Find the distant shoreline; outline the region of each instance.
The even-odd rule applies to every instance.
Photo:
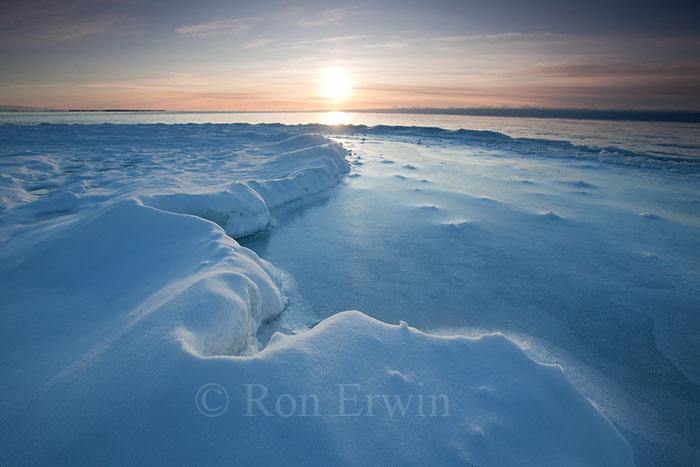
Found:
[[[444,115],[490,117],[531,118],[618,121],[638,121],[680,123],[700,123],[700,111],[666,110],[606,110],[584,109],[526,108],[394,108],[372,109],[303,110],[297,111],[284,110],[266,111],[241,110],[211,111],[204,110],[196,111],[172,111],[161,109],[69,109],[65,110],[49,109],[15,108],[4,108],[0,105],[0,112],[35,113],[43,112],[50,113],[68,112],[73,113],[97,113],[101,112],[120,113],[269,113],[325,113],[335,111],[354,113],[416,114],[421,115]]]
[[[700,111],[672,111],[650,110],[607,110],[585,109],[555,109],[533,108],[414,108],[410,109],[386,109],[350,110],[346,112],[387,113],[477,116],[492,117],[531,118],[546,118],[590,120],[643,121],[689,123],[700,123]]]
[[[78,113],[89,112],[123,112],[127,113],[142,112],[167,112],[166,110],[160,109],[107,109],[68,109],[64,110],[54,109],[21,109],[17,108],[11,109],[4,109],[0,108],[0,112],[34,113],[57,113],[74,112]]]

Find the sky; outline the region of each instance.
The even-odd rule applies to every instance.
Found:
[[[287,111],[413,107],[532,107],[561,108],[700,110],[700,2],[658,1],[475,0],[452,1],[428,0],[334,2],[330,1],[244,1],[28,0],[11,2],[0,0],[0,104],[60,109],[271,110]]]

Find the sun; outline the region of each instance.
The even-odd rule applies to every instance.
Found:
[[[347,73],[341,69],[335,68],[327,68],[324,71],[320,81],[320,92],[322,97],[337,102],[341,102],[345,100],[349,97],[351,89],[351,81]]]

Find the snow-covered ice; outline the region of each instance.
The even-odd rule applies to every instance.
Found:
[[[340,128],[332,130],[363,164],[353,164],[353,175],[339,189],[301,210],[291,209],[287,215],[277,211],[278,223],[275,231],[244,243],[294,277],[298,297],[262,337],[276,329],[304,329],[304,323],[319,321],[341,309],[355,308],[386,322],[405,320],[423,331],[451,334],[502,332],[539,360],[562,364],[569,378],[610,417],[632,445],[639,465],[693,465],[700,462],[700,341],[700,163],[687,157],[664,157],[538,140],[512,140],[500,134],[415,128]],[[403,179],[396,178],[397,168],[407,164],[417,167]]]
[[[697,372],[692,308],[697,302],[697,171],[692,162],[659,160],[623,152],[580,150],[564,143],[542,144],[492,133],[380,127],[336,129],[336,142],[317,135],[330,129],[318,126],[248,125],[0,125],[0,340],[2,463],[319,464],[632,465],[631,447],[598,406],[627,431],[641,437],[601,392],[592,391],[583,371],[569,372],[566,363],[583,361],[593,369],[598,361],[580,340],[616,337],[597,328],[618,325],[649,331],[625,312],[651,318],[660,354],[674,365],[672,372],[656,355],[649,365],[675,385],[685,377],[686,403],[693,404]],[[556,354],[568,336],[576,341],[576,355],[560,366],[535,362],[537,344]],[[620,360],[599,370],[622,369],[634,378],[628,354],[620,350]],[[449,335],[499,327],[506,333],[475,338]],[[268,234],[247,240],[257,254],[235,240],[264,229],[276,218]],[[603,290],[598,309],[582,293]],[[609,355],[618,343],[602,343],[593,350]],[[633,191],[634,178],[656,183]],[[350,169],[351,160],[357,176],[341,182]],[[604,310],[610,303],[618,304],[614,314]],[[341,183],[330,195],[317,195]],[[648,353],[646,337],[637,342]],[[674,316],[664,312],[674,302]]]
[[[22,223],[31,222],[38,217],[50,217],[79,210],[99,203],[137,197],[145,204],[168,211],[194,215],[217,222],[232,237],[242,237],[264,228],[270,221],[269,209],[334,186],[348,170],[343,151],[338,144],[315,135],[289,131],[280,125],[267,127],[263,135],[240,126],[182,125],[175,130],[168,125],[131,125],[116,127],[109,125],[77,126],[67,125],[45,126],[34,127],[7,126],[2,129],[3,153],[0,208],[10,220]]]

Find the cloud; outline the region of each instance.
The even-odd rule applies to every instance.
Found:
[[[404,48],[409,47],[409,41],[401,41],[395,40],[393,41],[388,41],[376,44],[371,43],[363,45],[366,47],[371,48]]]
[[[275,50],[298,49],[305,49],[310,48],[315,45],[338,43],[362,40],[368,37],[364,35],[346,35],[344,36],[334,36],[315,39],[303,40],[287,42],[281,42],[266,38],[262,38],[254,39],[244,43],[243,47],[247,49],[259,49],[268,47]]]
[[[700,77],[700,65],[695,62],[671,62],[657,63],[649,62],[639,63],[620,61],[613,61],[597,62],[587,61],[578,63],[562,63],[550,65],[539,65],[527,70],[527,74],[531,76],[567,78],[602,77],[628,77],[632,78],[649,77],[661,77],[665,76],[672,77]]]
[[[174,30],[180,37],[205,37],[227,33],[239,33],[251,28],[252,24],[260,18],[248,17],[246,18],[236,18],[212,21],[204,23],[192,25],[183,25]]]
[[[115,28],[116,24],[113,20],[105,19],[107,20],[99,20],[92,22],[88,22],[60,25],[56,25],[39,33],[35,38],[44,40],[63,41],[70,41],[77,40],[82,38],[100,33],[109,31]]]
[[[317,39],[306,40],[300,41],[296,41],[288,44],[293,47],[298,47],[317,44],[344,42],[360,40],[368,37],[364,35],[347,35],[345,36],[335,36]]]
[[[504,33],[482,34],[477,34],[439,37],[434,37],[432,40],[440,42],[457,42],[480,41],[503,41],[526,40],[560,39],[566,37],[564,35],[542,32],[531,33],[509,32],[502,32]]]
[[[243,47],[247,49],[258,49],[263,48],[274,43],[274,41],[270,39],[260,38],[259,39],[255,39],[247,42],[243,44]]]
[[[304,27],[312,27],[325,25],[339,22],[343,19],[352,14],[352,10],[348,8],[333,8],[321,12],[313,16],[301,19],[297,21],[297,25]]]
[[[61,85],[53,84],[11,84],[13,85],[2,86],[2,88],[13,89],[31,89],[52,88],[57,88]]]
[[[32,45],[50,42],[65,42],[77,40],[100,33],[121,29],[125,27],[126,21],[122,12],[109,3],[68,0],[61,2],[41,1],[33,1],[9,3],[3,6],[3,13],[0,17],[0,41],[5,44],[24,45]]]

